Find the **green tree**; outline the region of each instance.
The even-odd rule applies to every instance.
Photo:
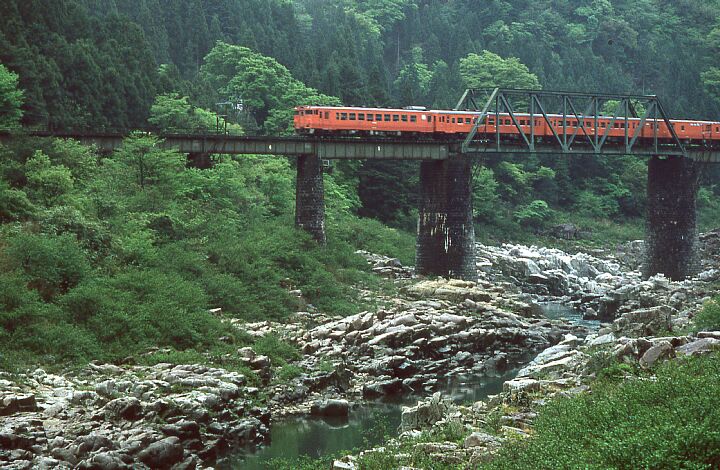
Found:
[[[221,129],[226,128],[224,119],[219,120],[215,114],[190,104],[188,97],[171,93],[158,95],[152,105],[148,122],[166,132],[175,132],[196,133],[215,132],[219,123]],[[229,133],[236,135],[242,134],[242,128],[236,124],[231,124],[227,127]]]
[[[499,87],[525,89],[541,89],[540,83],[537,76],[529,71],[528,67],[522,63],[517,58],[511,57],[504,59],[495,53],[485,50],[480,55],[472,53],[461,59],[459,73],[466,87],[471,88],[490,88]]]
[[[292,107],[302,104],[340,104],[337,99],[320,93],[316,90],[306,86],[293,77],[288,69],[274,59],[255,52],[248,48],[219,42],[205,58],[205,62],[201,69],[205,81],[224,99],[239,100],[261,126],[270,119],[269,129],[275,131],[285,131],[292,123]]]
[[[398,91],[398,100],[400,105],[414,105],[421,104],[427,101],[427,96],[429,92],[429,86],[433,77],[432,73],[426,64],[422,63],[423,57],[423,50],[419,47],[414,47],[411,52],[410,58],[400,71],[398,77],[395,81],[395,86]]]
[[[27,186],[32,200],[47,206],[65,202],[68,195],[74,190],[74,182],[71,171],[62,165],[53,165],[47,155],[39,150],[26,162],[26,168]]]
[[[552,211],[544,200],[535,200],[521,207],[513,213],[515,219],[519,224],[529,226],[537,230],[543,228],[546,223],[552,218]]]
[[[497,192],[498,184],[495,179],[493,170],[485,167],[480,167],[473,175],[472,185],[473,207],[473,212],[475,219],[489,221],[493,219],[496,214],[499,197]]]
[[[22,117],[21,107],[23,99],[23,93],[18,88],[18,75],[10,71],[0,62],[0,130],[18,127],[20,118]]]

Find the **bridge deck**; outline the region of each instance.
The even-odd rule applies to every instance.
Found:
[[[230,154],[234,155],[251,154],[290,156],[314,155],[322,159],[336,160],[351,159],[424,160],[444,160],[461,153],[461,141],[424,140],[406,137],[370,138],[366,137],[322,138],[315,136],[292,136],[286,137],[264,136],[237,136],[217,134],[155,134],[164,141],[164,147],[175,149],[182,153],[215,154]],[[533,152],[521,145],[516,147],[505,145],[501,150],[489,146],[479,151],[465,154],[466,156],[515,153],[520,154],[565,154],[584,155],[593,154],[613,156],[627,154],[623,145],[607,145],[600,154],[579,143],[569,150],[550,143],[537,143]],[[120,147],[127,134],[119,133],[93,133],[33,131],[25,134],[38,137],[72,138],[85,144],[94,145],[105,151],[112,151]],[[709,163],[720,163],[720,149],[689,145],[686,149],[688,158]],[[645,156],[653,154],[653,149],[638,143],[632,150],[632,155]],[[0,132],[0,141],[13,138],[12,134]],[[660,155],[672,156],[677,154],[671,148]]]

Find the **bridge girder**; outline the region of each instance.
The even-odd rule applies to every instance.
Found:
[[[463,154],[490,154],[529,153],[658,156],[656,155],[688,157],[689,146],[678,137],[658,97],[653,95],[602,94],[499,88],[487,89],[467,89],[454,110],[474,111],[480,114],[460,147]],[[480,133],[479,129],[487,123],[489,117],[494,117],[497,124],[500,114],[509,117],[517,133],[500,133],[500,126],[496,126],[494,135]],[[550,129],[552,136],[540,135],[535,133],[537,119]],[[622,138],[611,137],[610,133],[616,123],[623,123],[624,134]],[[603,106],[610,102],[617,102],[613,115],[603,115]],[[667,138],[659,135],[660,123],[664,123],[671,135]],[[550,115],[562,117],[561,126],[551,124]],[[640,119],[639,125],[633,129],[629,126],[630,119]],[[647,132],[646,123],[650,124],[651,136],[642,138],[643,131]],[[598,125],[600,119],[610,122],[605,128]],[[521,125],[519,114],[524,119],[529,119],[529,124]],[[528,108],[518,113],[518,107]],[[587,120],[592,121],[591,125],[586,125]],[[579,125],[568,125],[574,121]]]

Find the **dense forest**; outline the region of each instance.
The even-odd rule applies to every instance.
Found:
[[[188,98],[191,105],[216,112],[216,102],[243,102],[245,112],[233,117],[249,132],[288,132],[289,108],[300,103],[341,103],[353,105],[453,107],[466,86],[519,86],[570,90],[658,94],[673,117],[712,118],[717,115],[720,95],[720,36],[716,2],[642,0],[534,1],[449,2],[404,0],[347,0],[342,2],[227,0],[140,0],[126,3],[113,0],[4,2],[0,9],[0,61],[18,75],[24,95],[23,125],[57,128],[139,128],[148,126],[151,106],[161,94]],[[496,237],[521,220],[537,230],[569,210],[577,216],[629,220],[644,213],[644,164],[637,161],[557,158],[486,161],[476,180],[476,218],[488,231],[479,233]],[[413,228],[417,170],[412,163],[369,162],[339,169],[335,177],[356,189],[360,202],[357,212],[409,230]],[[233,70],[219,70],[219,60],[245,60]],[[218,42],[247,48],[244,52],[216,49]],[[709,193],[705,189],[700,203],[707,204]]]
[[[214,132],[218,102],[241,104],[223,112],[231,133],[291,133],[292,106],[309,103],[387,106],[419,105],[452,108],[466,87],[508,86],[591,91],[657,94],[672,116],[716,119],[720,103],[720,31],[718,2],[643,0],[524,1],[350,0],[327,2],[316,0],[73,0],[25,1],[11,0],[0,3],[0,126],[61,129],[139,129]],[[285,287],[298,285],[315,306],[340,312],[357,310],[349,285],[369,281],[351,250],[363,247],[411,261],[416,217],[417,165],[411,162],[358,162],[337,164],[325,175],[331,248],[322,250],[292,228],[293,162],[260,158],[219,158],[216,167],[203,171],[185,167],[184,156],[158,150],[151,138],[135,137],[109,158],[72,142],[23,140],[0,148],[0,235],[0,292],[3,345],[44,355],[61,349],[56,342],[74,338],[74,358],[114,357],[150,344],[169,344],[180,349],[204,344],[221,325],[191,316],[177,332],[167,331],[159,312],[200,312],[215,305],[244,318],[286,314],[295,306]],[[647,164],[637,157],[591,158],[544,156],[484,160],[474,173],[474,210],[480,239],[533,239],[555,224],[570,221],[595,234],[589,243],[642,236]],[[709,178],[699,197],[704,222],[720,213],[713,179]],[[98,304],[101,314],[91,314],[89,305]],[[140,311],[138,318],[117,313]],[[186,292],[181,299],[168,292]]]

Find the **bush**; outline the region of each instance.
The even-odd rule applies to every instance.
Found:
[[[301,359],[301,354],[295,346],[273,334],[266,334],[256,340],[253,346],[253,350],[258,354],[268,356],[273,366],[284,366],[290,361],[295,361]]]
[[[720,356],[668,362],[657,369],[657,380],[631,380],[618,385],[610,382],[596,383],[592,394],[585,394],[572,398],[557,398],[544,407],[534,425],[535,433],[534,438],[508,444],[488,467],[498,469],[537,468],[663,468],[671,469],[688,468],[717,468],[720,464],[720,395],[713,392],[720,387]]]
[[[528,226],[537,229],[541,228],[549,221],[552,216],[552,211],[546,202],[541,200],[534,200],[528,204],[519,208],[514,214],[514,218],[519,224]]]
[[[697,331],[708,330],[720,330],[720,296],[716,296],[705,303],[701,309],[694,318]]]
[[[62,293],[66,292],[78,284],[90,271],[90,266],[85,254],[78,244],[74,237],[66,234],[58,236],[22,233],[14,236],[9,239],[4,258],[0,261],[12,270],[17,270],[24,273],[30,287],[36,289],[45,300],[49,300]]]

